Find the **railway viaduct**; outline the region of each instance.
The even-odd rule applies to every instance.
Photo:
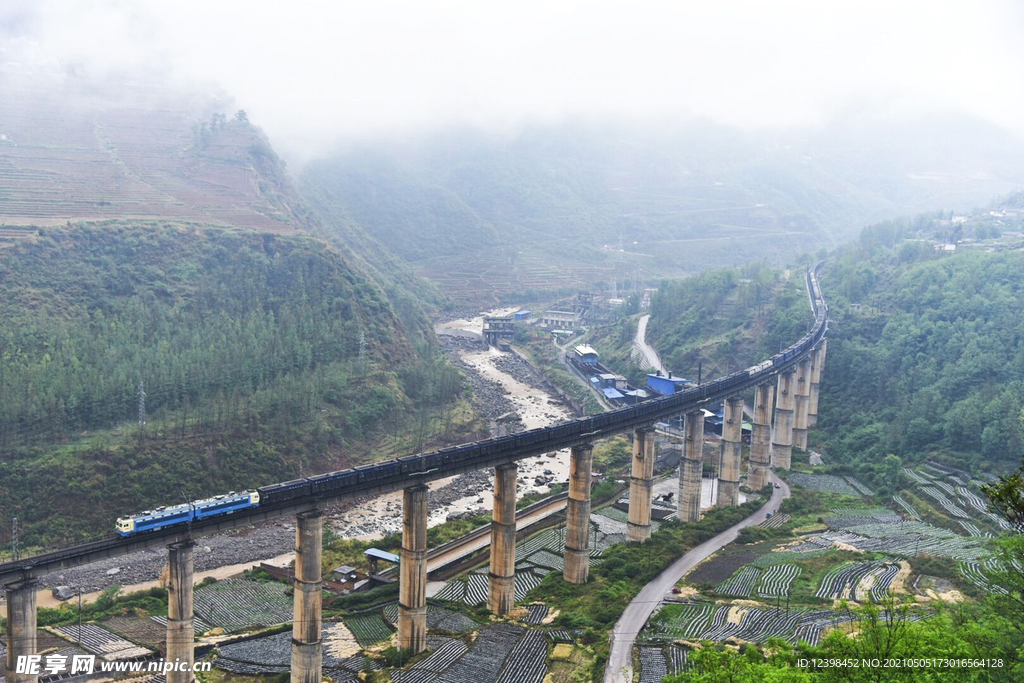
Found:
[[[810,305],[816,319],[810,332],[788,349],[755,367],[665,398],[575,422],[577,429],[546,428],[525,446],[516,441],[503,448],[490,448],[498,440],[477,443],[471,460],[390,481],[379,482],[326,498],[310,498],[257,508],[127,538],[116,537],[0,565],[0,583],[7,591],[7,678],[10,683],[35,683],[39,676],[15,672],[17,657],[37,653],[36,593],[40,577],[50,572],[152,547],[167,547],[169,570],[166,660],[182,664],[182,670],[168,672],[167,683],[190,683],[194,680],[193,581],[193,538],[287,515],[296,519],[291,676],[292,683],[320,683],[322,674],[321,560],[323,524],[322,511],[326,505],[375,493],[403,490],[403,523],[399,586],[398,642],[401,647],[418,653],[426,648],[427,610],[426,606],[428,482],[467,471],[494,468],[494,504],[490,537],[489,607],[497,615],[507,614],[515,602],[515,531],[517,461],[567,447],[571,450],[566,528],[564,579],[572,583],[586,583],[589,571],[589,525],[593,441],[622,433],[633,433],[633,456],[629,483],[628,542],[643,542],[650,538],[655,422],[683,414],[684,439],[679,470],[678,518],[685,523],[699,520],[704,426],[703,408],[710,403],[724,402],[724,419],[717,506],[737,506],[741,471],[743,399],[753,390],[753,417],[747,485],[755,491],[767,486],[769,467],[789,469],[793,448],[806,448],[807,429],[816,422],[820,381],[826,353],[827,310],[815,277],[819,263],[806,273]]]

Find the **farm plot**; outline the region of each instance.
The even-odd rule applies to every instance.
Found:
[[[508,654],[525,633],[526,629],[505,624],[495,624],[480,631],[477,639],[471,649],[436,679],[440,683],[491,683],[496,679],[504,664]]]
[[[280,665],[278,666],[256,664],[229,659],[221,657],[215,660],[216,667],[230,673],[242,676],[253,676],[269,674],[279,674],[287,672],[291,666]]]
[[[991,538],[993,534],[986,532],[983,533],[974,523],[961,520],[957,521],[971,537],[981,538],[986,537]]]
[[[776,551],[760,556],[749,564],[762,568],[766,568],[808,558],[820,556],[835,551],[831,548],[832,542],[824,540],[815,540],[797,546],[793,546],[782,551]],[[809,547],[805,550],[800,550],[804,545]]]
[[[344,623],[352,633],[359,645],[363,647],[369,647],[382,641],[390,639],[392,630],[378,610],[343,618]]]
[[[437,600],[453,602],[461,602],[471,606],[487,601],[489,593],[489,580],[487,574],[479,570],[470,574],[465,578],[456,578],[449,581],[433,598]],[[525,599],[530,591],[539,586],[547,572],[544,568],[537,567],[521,571],[517,569],[515,580],[515,595],[517,600]]]
[[[792,582],[801,572],[801,568],[795,565],[787,564],[779,564],[770,567],[765,573],[758,588],[758,594],[763,598],[782,598],[789,595]]]
[[[809,557],[813,556],[831,548],[834,542],[823,534],[815,534],[802,537],[803,541],[796,545],[790,546],[787,551],[768,554],[770,555],[792,553],[799,553]],[[757,562],[758,566],[764,566]]]
[[[876,601],[882,601],[889,593],[893,581],[900,571],[900,566],[894,563],[892,564],[887,564],[875,570],[872,574],[871,579],[873,583],[870,588],[871,597]]]
[[[783,638],[794,644],[802,639],[816,646],[825,628],[842,621],[829,610],[788,610],[755,608],[743,608],[739,623],[729,620],[730,610],[735,609],[726,604],[717,606],[706,603],[685,603],[666,605],[651,624],[656,627],[650,634],[651,640],[666,639],[711,640],[719,641],[731,638],[737,638],[751,642],[762,643],[772,637]],[[673,674],[686,664],[685,651],[677,653],[670,653],[669,661],[675,661]]]
[[[904,466],[903,470],[906,475],[916,483],[923,485],[928,485],[932,483],[932,480],[913,470]]]
[[[834,508],[831,515],[824,518],[825,524],[831,529],[844,529],[868,523],[897,524],[903,522],[903,518],[888,508],[875,507],[862,509],[854,508]]]
[[[477,623],[462,613],[450,610],[440,606],[432,604],[428,604],[427,615],[427,625],[429,629],[433,629],[450,633],[465,633],[474,630],[478,627]]]
[[[689,668],[688,659],[688,649],[677,645],[669,645],[668,650],[669,675],[675,675]]]
[[[988,506],[984,500],[968,489],[962,486],[959,486],[955,489],[958,495],[966,504],[983,513],[988,513]]]
[[[422,683],[435,679],[438,675],[449,668],[468,651],[468,646],[461,640],[430,638],[427,645],[432,651],[430,655],[415,664],[407,670],[396,670],[391,673],[391,680],[395,683]]]
[[[113,661],[137,658],[153,654],[151,649],[140,647],[102,627],[94,624],[52,627],[54,632],[69,641],[77,643],[88,652],[98,656],[107,661]]]
[[[939,474],[939,476],[945,476],[954,480],[959,480],[970,481],[971,477],[970,473],[964,470],[943,465],[937,462],[932,461],[928,461],[924,467]]]
[[[668,675],[668,662],[661,647],[642,646],[635,648],[640,667],[640,672],[639,679],[640,683],[660,683],[663,678]]]
[[[986,515],[990,520],[1002,530],[1008,531],[1013,530],[1013,526],[1003,517],[991,512],[987,512]]]
[[[720,605],[715,610],[711,616],[710,621],[706,628],[698,636],[703,639],[714,639],[716,634],[731,632],[732,626],[728,624],[728,618],[730,609],[730,605]]]
[[[565,643],[566,644],[570,644],[575,643],[575,639],[569,631],[563,630],[551,630],[546,633],[547,637],[555,644]]]
[[[1007,594],[1006,589],[991,582],[980,563],[976,560],[970,560],[960,563],[959,568],[960,572],[965,579],[979,588],[990,593]]]
[[[290,621],[293,617],[293,599],[286,594],[286,586],[276,582],[261,582],[244,579],[225,579],[196,590],[194,595],[195,611],[208,623],[222,627],[227,632],[237,632],[257,626],[269,626]]]
[[[115,616],[102,622],[102,626],[118,634],[135,643],[154,648],[158,648],[165,643],[167,634],[166,623],[166,616],[164,626],[149,618],[138,616]]]
[[[655,623],[659,624],[658,634],[680,639],[695,638],[707,626],[713,607],[710,603],[682,603],[665,606]]]
[[[865,577],[882,564],[881,562],[868,561],[870,562],[850,562],[839,565],[828,572],[823,578],[816,595],[820,598],[827,599],[853,598],[856,588]]]
[[[813,610],[803,614],[800,619],[791,642],[795,643],[803,640],[813,646],[817,646],[826,629],[837,627],[851,618],[831,610]]]
[[[848,526],[844,532],[830,532],[821,536],[832,537],[862,550],[884,552],[907,556],[926,553],[938,555],[958,560],[973,559],[983,556],[988,553],[978,540],[964,537],[946,529],[939,528],[925,522],[900,519],[899,523],[880,523],[875,520],[865,519],[865,523]]]
[[[969,519],[969,515],[961,508],[948,498],[944,493],[934,486],[922,486],[921,491],[937,501],[948,513],[954,517],[964,519]]]
[[[538,625],[542,623],[543,619],[547,617],[549,610],[547,605],[541,604],[527,606],[528,613],[526,617],[523,618],[524,623],[534,625]]]
[[[470,605],[475,605],[487,601],[489,593],[489,579],[487,575],[481,572],[473,572],[467,578],[467,583],[466,594],[463,601]]]
[[[742,568],[738,572],[715,588],[715,593],[732,597],[749,597],[761,574],[760,569],[749,565]]]
[[[465,599],[467,580],[460,578],[454,578],[446,583],[443,588],[434,595],[434,599],[443,601],[456,602],[461,602]]]
[[[842,478],[838,476],[825,474],[815,474],[791,473],[788,478],[789,482],[799,487],[815,490],[856,496],[860,495],[858,491],[852,487]]]
[[[901,497],[898,495],[894,495],[893,500],[906,511],[908,515],[915,520],[920,521],[920,516],[912,506]]]
[[[535,565],[553,570],[560,571],[564,571],[564,560],[563,556],[546,549],[541,549],[528,556],[527,560]]]
[[[193,629],[196,635],[200,635],[212,629],[213,627],[198,616],[193,616]],[[163,627],[164,631],[166,631],[167,621],[167,617],[164,615],[158,615],[149,617],[150,620]]]
[[[852,476],[844,476],[845,480],[855,489],[861,494],[869,497],[873,495],[873,491],[854,477]]]
[[[218,667],[227,671],[248,675],[267,673],[277,673],[289,669],[291,660],[291,630],[275,634],[222,645],[218,647],[219,655],[215,662]],[[328,648],[323,649],[323,666],[325,670],[355,674],[363,671],[380,669],[380,665],[373,660],[362,656],[340,658],[333,656]]]
[[[791,517],[788,513],[778,513],[758,524],[761,528],[781,528],[786,522],[790,521]]]
[[[516,644],[509,653],[504,666],[498,678],[496,683],[542,683],[547,672],[547,659],[548,651],[543,632],[535,630],[528,630],[525,634]]]
[[[742,566],[755,563],[759,558],[756,553],[748,551],[717,553],[700,564],[684,577],[686,582],[692,585],[709,584],[718,584],[729,578]]]

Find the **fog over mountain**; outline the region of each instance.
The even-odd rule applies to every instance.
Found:
[[[872,221],[924,211],[969,209],[1024,186],[1024,86],[1023,9],[1011,2],[988,2],[969,14],[929,3],[653,3],[636,7],[613,3],[525,3],[510,9],[472,3],[289,4],[116,2],[62,3],[14,1],[0,11],[0,80],[37,96],[6,101],[1,122],[15,135],[41,116],[61,120],[60,130],[88,132],[96,122],[96,105],[162,121],[171,110],[179,120],[164,152],[194,147],[186,123],[242,108],[285,162],[327,227],[357,224],[387,248],[435,279],[465,268],[471,274],[509,260],[551,286],[604,279],[615,268],[649,276],[692,272],[713,264],[737,264],[758,256],[782,263],[794,253],[835,245]],[[514,274],[511,289],[537,283]],[[60,100],[60,112],[38,104]]]
[[[291,162],[304,162],[334,143],[415,133],[456,124],[509,131],[523,125],[552,123],[581,116],[620,122],[700,118],[749,130],[793,125],[828,131],[831,124],[845,119],[898,122],[929,114],[954,112],[976,116],[1021,134],[1024,128],[1018,113],[1024,106],[1024,49],[1020,40],[1024,11],[1018,3],[996,0],[973,4],[969,14],[956,5],[922,2],[752,2],[696,3],[528,2],[506,7],[470,2],[295,3],[203,2],[45,2],[13,0],[0,9],[1,61],[61,65],[95,74],[141,73],[165,83],[207,83],[230,92],[263,127]]]

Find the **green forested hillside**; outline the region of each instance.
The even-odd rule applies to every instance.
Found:
[[[702,369],[703,379],[712,379],[751,365],[773,354],[802,336],[812,318],[805,289],[802,267],[783,271],[755,263],[740,269],[719,269],[681,280],[663,282],[651,301],[651,317],[647,330],[647,339],[658,351],[666,368],[676,374],[696,379],[698,368]]]
[[[0,251],[0,441],[0,509],[19,518],[28,540],[61,541],[106,531],[116,514],[133,509],[349,464],[369,457],[367,443],[375,441],[375,457],[387,455],[389,447],[413,449],[438,431],[459,429],[467,416],[452,413],[462,388],[457,374],[429,345],[415,349],[383,289],[319,239],[167,224],[140,226],[126,222],[41,229],[39,237]],[[146,425],[139,425],[140,403],[145,407]]]
[[[835,461],[877,466],[889,452],[906,460],[939,459],[975,472],[1002,471],[1018,464],[1022,454],[1022,404],[1024,392],[1024,255],[1021,251],[946,253],[933,251],[930,242],[904,241],[910,231],[906,227],[889,225],[866,231],[859,244],[840,252],[826,264],[822,274],[823,289],[830,302],[833,320],[821,397],[820,439]]]

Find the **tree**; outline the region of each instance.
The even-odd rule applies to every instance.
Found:
[[[890,495],[896,493],[900,487],[900,483],[902,472],[902,462],[900,458],[894,454],[888,454],[884,459],[882,465],[882,474],[884,479],[883,483]]]

